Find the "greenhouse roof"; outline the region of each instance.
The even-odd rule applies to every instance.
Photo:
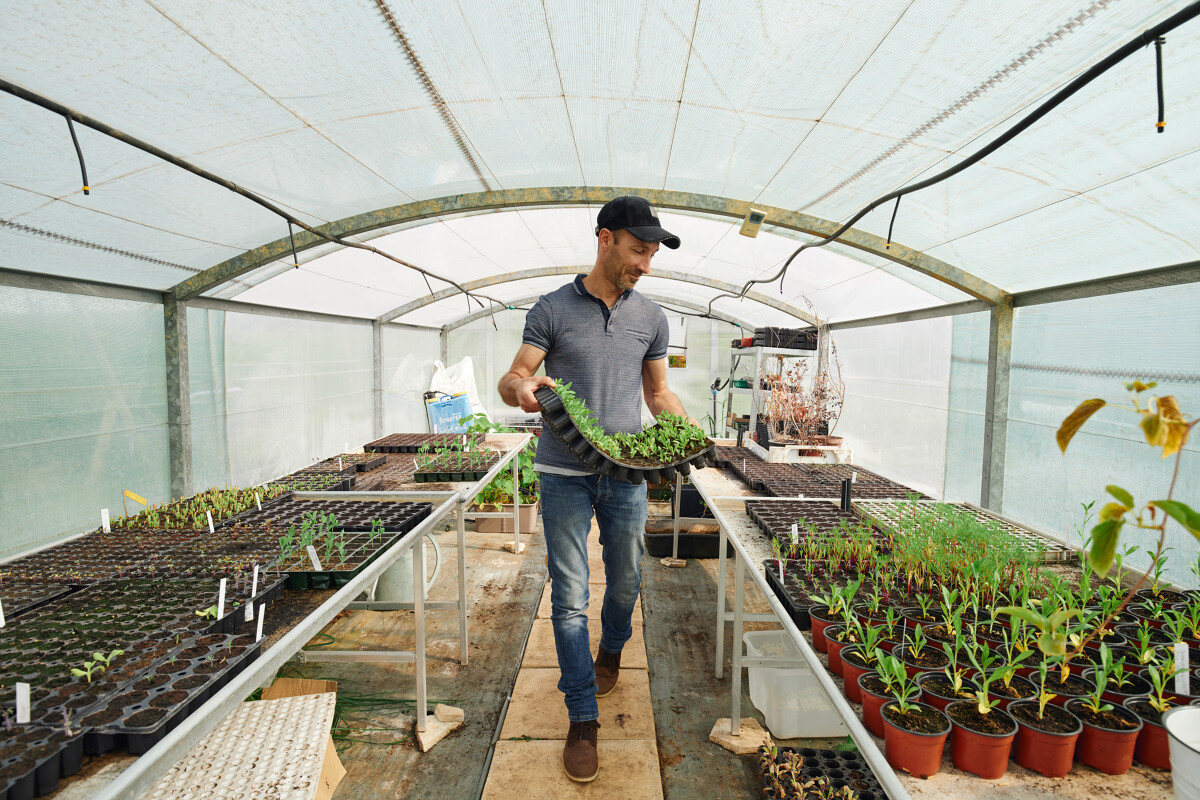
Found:
[[[684,247],[657,255],[645,292],[702,309],[733,285],[774,273],[798,243],[828,232],[874,199],[960,162],[1116,48],[1187,6],[1184,2],[1049,0],[1004,3],[915,0],[718,6],[693,2],[403,4],[390,0],[336,4],[275,0],[260,3],[88,2],[7,3],[0,77],[256,193],[311,226],[324,225],[511,306],[526,302],[594,262],[594,213],[606,197],[632,190],[652,198]],[[756,297],[717,299],[711,307],[732,320],[794,324],[807,315],[842,321],[1066,284],[1200,260],[1200,83],[1200,23],[1171,31],[1163,51],[1167,129],[1157,136],[1155,48],[1148,45],[1081,90],[1015,140],[954,178],[903,198],[887,247],[892,203],[862,218],[844,244],[802,254],[783,282],[758,286]],[[370,253],[296,236],[299,269],[295,269],[284,219],[186,170],[81,124],[75,125],[91,192],[83,195],[75,148],[63,117],[16,96],[0,92],[0,268],[164,291],[434,326],[449,325],[480,306],[458,295],[426,303],[422,298],[449,285]],[[749,203],[770,210],[758,239],[737,235]]]

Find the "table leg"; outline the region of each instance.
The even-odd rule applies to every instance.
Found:
[[[717,581],[717,624],[715,676],[719,679],[723,677],[723,661],[726,602],[725,598],[727,566],[726,552],[728,535],[724,525],[720,525],[719,561]]]
[[[466,498],[460,498],[457,510],[457,533],[458,592],[459,631],[460,647],[460,662],[463,666],[468,664],[469,639],[468,634],[466,582],[465,565],[465,516],[467,505]]]
[[[426,681],[424,604],[425,596],[425,537],[421,536],[415,546],[413,583],[414,591],[415,646],[417,704],[416,715],[416,731],[426,731]]]
[[[731,688],[731,733],[734,737],[740,734],[740,697],[742,677],[742,647],[745,565],[740,557],[735,554],[734,559],[735,583],[735,593]]]

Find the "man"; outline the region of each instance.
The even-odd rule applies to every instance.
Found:
[[[650,272],[650,262],[661,244],[676,250],[681,240],[663,229],[653,209],[643,197],[625,196],[613,199],[600,210],[597,220],[598,251],[593,271],[542,297],[528,314],[521,345],[509,372],[499,381],[499,392],[506,403],[531,413],[540,410],[533,393],[538,387],[555,385],[550,377],[534,375],[544,360],[547,374],[572,384],[573,391],[598,415],[599,424],[609,433],[641,431],[641,396],[655,417],[663,410],[687,416],[679,400],[668,388],[666,378],[668,327],[663,309],[633,290],[640,278]],[[619,676],[621,650],[632,634],[631,615],[639,594],[647,507],[646,484],[631,485],[589,472],[562,442],[548,432],[540,438],[535,464],[540,480],[551,589],[552,619],[561,677],[557,687],[564,693],[570,724],[563,755],[564,768],[572,781],[589,782],[597,775],[598,698],[613,692]],[[592,662],[586,613],[589,602],[587,544],[593,512],[597,520],[606,580],[601,617],[602,633],[598,657]]]

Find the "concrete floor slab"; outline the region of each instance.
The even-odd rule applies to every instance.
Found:
[[[654,739],[647,740],[601,741],[598,748],[600,772],[592,783],[578,784],[567,778],[562,765],[562,741],[497,741],[491,767],[482,797],[486,800],[571,800],[589,797],[611,797],[626,800],[663,800],[663,790],[659,775],[658,754]]]
[[[549,619],[534,619],[522,664],[522,669],[535,668],[557,668],[558,664],[553,633],[553,622]],[[646,669],[647,664],[642,624],[633,624],[633,636],[626,644],[622,654],[622,668]],[[599,621],[595,620],[589,623],[589,635],[593,657],[597,654],[601,632]]]
[[[562,693],[556,688],[560,675],[558,669],[523,669],[518,675],[500,739],[512,739],[526,736],[535,739],[564,739],[570,726]],[[648,674],[644,669],[622,669],[617,686],[610,695],[598,699],[601,726],[598,735],[600,740],[654,739],[655,733]]]

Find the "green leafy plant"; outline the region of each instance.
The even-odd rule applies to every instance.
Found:
[[[904,715],[916,708],[916,704],[909,700],[918,693],[918,688],[915,683],[908,675],[904,664],[899,659],[892,655],[884,653],[880,648],[875,653],[878,665],[877,670],[888,691],[895,698],[898,710]]]
[[[610,436],[599,424],[595,415],[573,391],[570,383],[557,381],[554,388],[575,425],[592,444],[613,459],[626,460],[637,458],[664,463],[679,461],[707,445],[709,440],[703,430],[685,418],[666,411],[660,412],[656,418],[656,424],[635,434],[619,432]]]

